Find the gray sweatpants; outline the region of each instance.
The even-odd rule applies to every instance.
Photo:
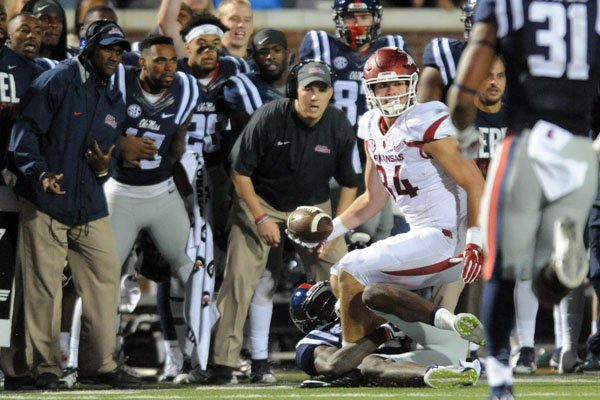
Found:
[[[174,185],[168,191],[156,196],[148,198],[137,198],[126,196],[110,190],[105,190],[116,243],[117,254],[121,264],[125,261],[134,244],[141,229],[147,230],[158,250],[174,271],[181,267],[193,264],[186,253],[186,246],[190,229],[190,221],[182,199]]]

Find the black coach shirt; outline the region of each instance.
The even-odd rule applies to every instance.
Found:
[[[291,211],[301,205],[315,205],[329,200],[329,180],[333,176],[341,186],[356,187],[358,183],[360,168],[354,132],[343,111],[329,104],[320,121],[314,127],[307,127],[296,114],[292,100],[285,98],[267,103],[255,112],[234,146],[231,154],[233,167],[239,174],[250,177],[258,195],[276,209],[282,211]]]

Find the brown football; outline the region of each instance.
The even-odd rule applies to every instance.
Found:
[[[287,226],[288,230],[296,235],[303,240],[310,243],[317,243],[323,241],[329,236],[333,229],[332,218],[326,213],[317,207],[309,206],[300,206],[290,214],[287,220]]]

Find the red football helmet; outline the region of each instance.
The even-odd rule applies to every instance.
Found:
[[[418,68],[412,57],[407,53],[395,47],[387,47],[379,49],[368,58],[363,71],[363,83],[367,101],[370,107],[379,109],[384,116],[391,117],[399,116],[415,105],[416,101],[416,88],[418,80]],[[407,81],[408,92],[404,94],[380,97],[376,96],[374,88],[377,83]]]

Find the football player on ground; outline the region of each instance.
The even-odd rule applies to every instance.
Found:
[[[364,87],[372,109],[361,118],[358,136],[364,139],[368,156],[365,174],[367,190],[344,212],[333,220],[333,231],[327,240],[333,240],[365,221],[382,208],[391,195],[412,228],[410,232],[393,236],[375,243],[368,248],[352,251],[332,267],[333,282],[341,304],[341,317],[344,341],[356,342],[370,333],[384,321],[363,304],[361,297],[366,284],[384,283],[406,289],[414,290],[460,279],[468,283],[476,281],[482,269],[481,235],[476,221],[484,183],[483,178],[475,163],[462,157],[444,104],[440,102],[416,103],[417,67],[411,56],[397,48],[383,48],[376,51],[367,61],[364,71]],[[464,314],[458,324],[447,309],[441,308],[436,311],[433,325],[439,328],[457,327],[458,332],[468,337],[481,327],[478,320],[470,314]],[[466,229],[466,247],[459,257],[453,257],[465,242],[464,235]],[[465,262],[464,268],[459,265],[463,258]],[[472,341],[479,341],[474,333]]]
[[[509,1],[479,0],[474,17],[474,24],[470,40],[461,58],[455,80],[447,96],[453,124],[460,130],[457,135],[462,148],[467,149],[480,138],[469,127],[475,116],[476,110],[473,99],[491,67],[498,49],[506,62],[509,135],[505,138],[492,163],[482,204],[481,219],[487,254],[486,277],[482,307],[486,330],[488,383],[491,388],[491,399],[513,399],[513,378],[510,366],[510,335],[514,322],[513,290],[517,280],[533,279],[533,289],[541,303],[556,304],[573,289],[581,285],[588,272],[588,262],[582,236],[584,226],[597,190],[598,158],[590,139],[593,115],[598,97],[600,54],[599,3],[595,2],[524,0]]]
[[[296,366],[313,377],[301,383],[301,387],[350,386],[378,385],[383,386],[428,386],[436,388],[446,388],[475,385],[479,377],[480,369],[479,360],[472,363],[464,362],[469,344],[452,330],[442,330],[420,322],[412,323],[404,322],[400,328],[386,322],[357,342],[343,344],[341,326],[334,309],[335,299],[328,280],[315,283],[305,283],[299,286],[293,294],[290,303],[290,316],[298,328],[308,334],[296,344]],[[371,301],[395,302],[403,312],[426,313],[425,319],[435,310],[434,305],[421,297],[403,289],[392,288],[385,285],[370,285],[366,290]],[[406,340],[421,346],[412,352],[399,345],[398,339]]]

